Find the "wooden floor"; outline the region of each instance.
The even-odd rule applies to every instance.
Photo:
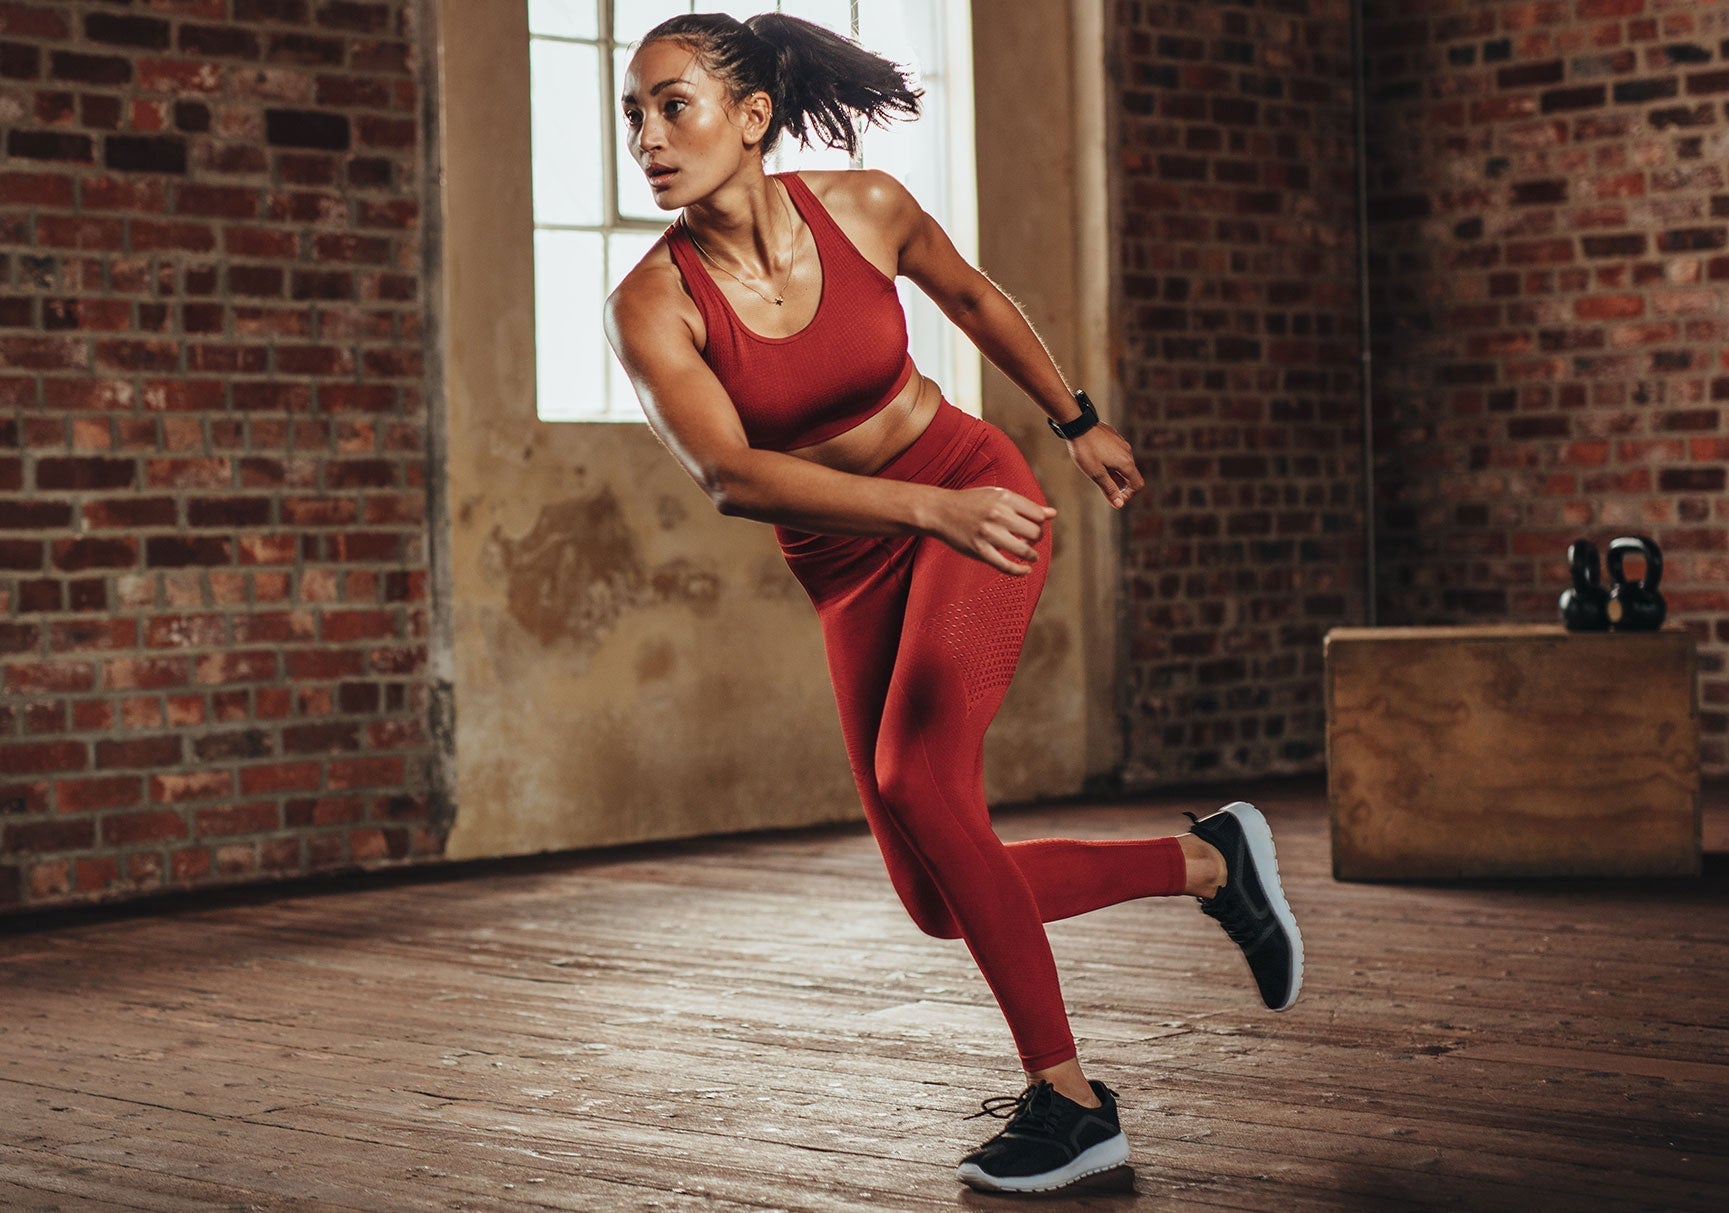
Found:
[[[951,1177],[958,1157],[1002,1122],[962,1117],[1020,1085],[1005,1026],[961,943],[920,936],[897,904],[862,826],[560,857],[155,905],[149,913],[64,915],[0,939],[0,1207],[9,1210],[916,1210],[1027,1205],[965,1191]],[[1592,882],[1406,886],[1337,884],[1330,878],[1323,789],[1309,782],[1252,789],[1276,828],[1288,891],[1308,943],[1304,996],[1282,1016],[1260,1010],[1235,947],[1185,898],[1135,902],[1050,926],[1084,1060],[1120,1094],[1134,1165],[1054,1207],[1097,1210],[1726,1209],[1729,1195],[1729,856],[1711,856],[1704,879],[1660,885]],[[1125,837],[1178,832],[1213,796],[1167,796],[1154,803],[1000,812],[1001,834]]]

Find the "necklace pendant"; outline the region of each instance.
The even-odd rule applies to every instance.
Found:
[[[784,303],[784,298],[776,296],[772,301],[775,305],[779,306]]]

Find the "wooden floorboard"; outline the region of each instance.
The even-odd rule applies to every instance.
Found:
[[[0,944],[0,1210],[114,1211],[795,1210],[817,1213],[1015,1207],[955,1185],[953,1163],[1001,1122],[963,1117],[1020,1085],[1006,1028],[963,944],[920,936],[894,898],[869,834],[850,826],[550,857],[167,904],[9,921]],[[1712,854],[1700,880],[1363,884],[1332,881],[1323,789],[1303,780],[1254,790],[1276,828],[1287,886],[1307,941],[1304,997],[1282,1016],[1259,1010],[1239,955],[1188,898],[1137,902],[1049,925],[1084,1062],[1120,1092],[1134,1163],[1053,1204],[1075,1210],[1710,1209],[1729,1207],[1729,855]],[[1144,837],[1183,829],[1179,810],[1217,804],[1202,794],[998,812],[1003,837]],[[1707,845],[1729,846],[1729,804],[1708,796]]]

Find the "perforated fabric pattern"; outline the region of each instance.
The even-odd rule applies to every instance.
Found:
[[[1010,683],[1019,658],[1027,604],[1025,579],[1004,574],[995,576],[976,591],[948,604],[926,624],[944,643],[960,669],[969,713],[983,701],[997,702]]]

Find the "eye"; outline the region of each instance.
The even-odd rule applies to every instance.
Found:
[[[675,115],[674,106],[682,108],[686,106],[687,102],[681,99],[668,99],[663,111],[670,117]]]
[[[626,125],[633,127],[637,125],[640,121],[640,112],[634,109],[624,109],[623,115]]]

